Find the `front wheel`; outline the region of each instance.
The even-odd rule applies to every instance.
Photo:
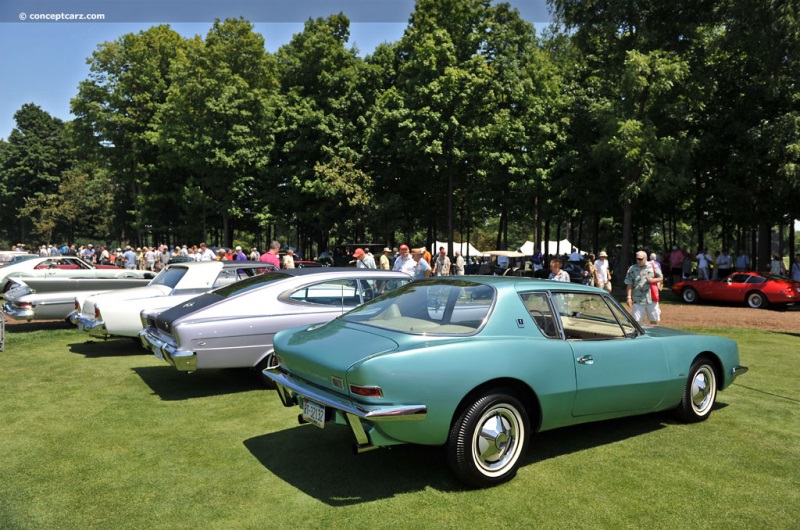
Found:
[[[717,390],[716,374],[712,363],[706,358],[701,357],[693,362],[686,385],[681,402],[676,409],[677,416],[684,422],[693,423],[705,420],[711,413],[716,398]]]
[[[530,423],[527,412],[519,400],[503,391],[494,390],[483,395],[465,409],[456,420],[451,428],[446,448],[448,462],[459,479],[475,487],[489,487],[506,482],[515,476],[527,447],[529,440]]]
[[[768,302],[763,293],[756,291],[747,294],[746,300],[747,305],[752,308],[767,308]]]
[[[682,290],[681,294],[683,301],[689,304],[696,303],[699,299],[699,295],[697,291],[691,287],[687,287]]]

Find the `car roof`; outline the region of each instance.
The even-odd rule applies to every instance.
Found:
[[[467,275],[463,276],[455,276],[431,277],[424,281],[445,282],[450,282],[469,281],[481,284],[494,286],[500,288],[515,288],[520,287],[533,290],[549,290],[604,293],[605,291],[601,289],[571,282],[557,282],[552,280],[523,277],[483,275]]]

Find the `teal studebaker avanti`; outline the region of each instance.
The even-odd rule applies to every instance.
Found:
[[[533,433],[586,422],[672,409],[686,422],[705,421],[714,407],[717,391],[726,388],[747,368],[740,366],[737,343],[725,338],[692,334],[663,327],[640,327],[620,305],[604,291],[575,284],[522,278],[463,276],[418,281],[380,297],[328,323],[285,330],[274,336],[275,364],[263,372],[276,383],[283,405],[302,407],[301,421],[322,427],[333,423],[348,426],[354,434],[356,452],[405,443],[445,446],[449,464],[460,480],[477,487],[496,485],[514,477]]]

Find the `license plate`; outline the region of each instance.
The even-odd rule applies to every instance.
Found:
[[[325,418],[325,408],[324,406],[309,400],[305,400],[303,404],[303,418],[307,421],[321,428],[324,428]]]

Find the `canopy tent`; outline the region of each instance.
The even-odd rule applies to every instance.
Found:
[[[483,254],[470,244],[466,243],[453,242],[453,252],[459,250],[464,257],[470,256],[473,257],[481,256]],[[436,241],[434,247],[430,249],[432,254],[434,254],[438,251],[440,247],[444,247],[447,252],[450,253],[449,244],[446,242]]]
[[[541,252],[546,255],[558,255],[569,254],[572,252],[573,246],[566,238],[560,241],[549,241],[547,244],[547,249],[545,249],[545,244],[541,243],[540,248]],[[533,255],[535,251],[535,244],[531,241],[526,241],[518,250],[527,256]]]

